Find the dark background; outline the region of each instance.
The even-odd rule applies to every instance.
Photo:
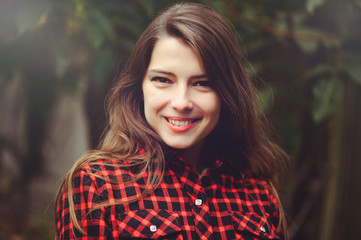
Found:
[[[53,200],[62,178],[78,157],[88,149],[96,147],[105,125],[104,99],[116,72],[121,69],[140,34],[159,11],[176,1],[154,0],[61,0],[0,0],[0,239],[54,239]],[[212,6],[233,25],[240,40],[240,45],[249,63],[245,63],[248,72],[258,87],[262,109],[272,121],[280,143],[291,157],[288,173],[279,184],[280,195],[286,212],[291,239],[319,239],[323,240],[342,239],[360,239],[361,189],[361,85],[361,0],[214,0],[210,1],[196,1]]]

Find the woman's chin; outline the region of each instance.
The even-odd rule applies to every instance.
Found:
[[[176,143],[167,143],[165,144],[171,148],[180,150],[184,150],[190,148],[191,146],[190,144]]]

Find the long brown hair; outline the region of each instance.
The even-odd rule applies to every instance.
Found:
[[[105,159],[114,158],[119,159],[120,166],[125,159],[134,159],[134,163],[142,166],[139,176],[147,170],[148,174],[148,185],[156,187],[162,179],[156,172],[164,172],[165,154],[166,147],[158,135],[149,125],[145,119],[142,98],[142,81],[147,69],[155,43],[161,38],[167,36],[176,37],[192,48],[202,61],[204,68],[221,100],[221,117],[215,129],[207,138],[207,145],[214,149],[214,155],[218,158],[223,158],[244,172],[249,172],[258,178],[266,180],[273,186],[277,179],[277,171],[281,162],[285,157],[284,152],[270,139],[264,119],[257,110],[257,101],[255,89],[244,68],[244,63],[237,40],[231,29],[219,15],[211,8],[203,5],[192,3],[174,4],[156,17],[139,38],[124,70],[118,77],[114,87],[110,91],[108,99],[108,113],[109,121],[108,128],[99,150],[93,151],[78,160],[65,179],[62,189],[58,194],[58,200],[63,191],[67,191],[71,218],[76,228],[83,232],[76,218],[72,196],[72,180],[74,175],[81,167],[98,159]],[[152,188],[148,189],[135,199],[136,200],[146,195]],[[140,149],[144,149],[142,156],[140,156]],[[109,205],[105,202],[102,206]],[[282,218],[283,214],[280,209]]]

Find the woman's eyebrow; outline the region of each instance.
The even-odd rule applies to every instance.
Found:
[[[151,69],[153,70],[149,70],[148,73],[149,74],[151,75],[159,73],[162,74],[169,75],[175,77],[177,76],[174,73],[170,72],[157,69]],[[208,78],[208,75],[206,74],[199,74],[201,75],[196,75],[189,77],[192,79],[203,79]]]
[[[174,74],[174,73],[161,70],[157,69],[151,69],[153,70],[149,70],[148,73],[149,74],[160,74],[158,73],[168,75],[175,77],[177,76]]]

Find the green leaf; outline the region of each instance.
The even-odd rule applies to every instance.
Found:
[[[86,25],[88,28],[88,34],[91,40],[92,45],[96,48],[100,47],[103,42],[107,40],[112,39],[114,36],[114,30],[111,22],[102,12],[95,8],[91,8],[89,11],[89,18],[87,22],[86,21]]]
[[[262,89],[257,92],[257,96],[259,103],[259,111],[262,113],[264,113],[270,110],[273,104],[273,90],[271,86],[268,86]]]
[[[321,75],[330,74],[333,70],[334,66],[323,64],[318,64],[309,69],[303,74],[302,79],[308,80],[319,76]]]
[[[68,69],[69,61],[69,50],[68,48],[69,46],[65,38],[61,39],[59,39],[51,44],[51,48],[50,48],[52,53],[54,64],[54,69],[56,76],[59,80],[63,79]]]
[[[351,53],[347,52],[349,53],[343,53],[342,58],[341,66],[348,74],[352,79],[353,80],[358,83],[361,84],[361,55],[359,52]]]
[[[300,47],[305,53],[310,54],[314,53],[317,49],[319,45],[319,44],[317,41],[313,40],[309,39],[311,40],[299,38],[295,40]],[[318,35],[322,34],[322,32],[314,28],[309,27],[304,25],[300,25],[295,28],[295,31],[303,34]]]
[[[18,10],[16,14],[16,23],[17,31],[18,35],[20,35],[27,31],[36,25],[49,6],[49,2],[46,0],[34,0],[32,1],[24,1],[20,4],[22,5]]]
[[[329,79],[323,79],[317,82],[312,88],[313,99],[312,106],[312,117],[317,124],[321,122],[332,114],[336,106],[341,99],[343,95],[344,89],[343,82],[339,78],[335,77]]]
[[[316,64],[311,68],[301,74],[299,78],[297,80],[297,85],[300,86],[304,86],[309,82],[322,78],[323,78],[326,76],[330,76],[334,70],[334,66],[333,65],[321,64]]]
[[[55,71],[56,75],[59,79],[63,78],[66,72],[68,65],[68,57],[63,55],[64,54],[58,54],[56,57],[55,67]]]
[[[325,0],[307,0],[306,3],[306,9],[309,13],[313,13],[315,10],[317,8],[324,4]]]
[[[299,39],[296,41],[297,43],[304,52],[309,54],[313,53],[317,50],[318,46],[318,42],[314,41],[310,41],[302,40]]]
[[[296,13],[291,15],[291,16],[293,24],[294,30],[297,33],[307,34],[318,35],[322,33],[318,30],[319,29],[313,28],[307,25],[308,15],[303,12],[300,12]],[[312,53],[316,50],[318,46],[318,42],[310,39],[298,38],[295,39],[296,42],[305,53]]]

